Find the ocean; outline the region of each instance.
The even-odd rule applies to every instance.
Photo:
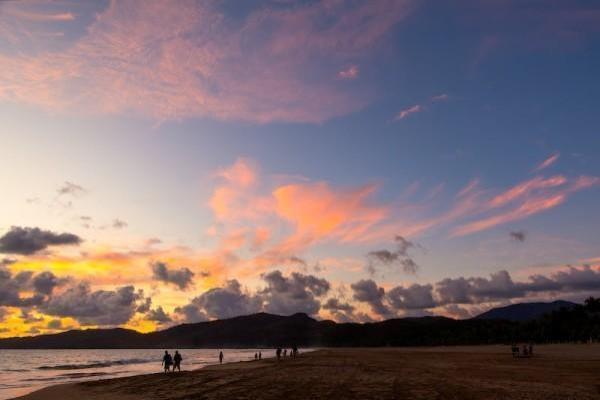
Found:
[[[0,400],[8,399],[26,394],[46,386],[79,381],[101,379],[151,373],[162,372],[161,362],[164,350],[156,349],[88,349],[84,350],[0,350],[0,357],[3,361],[0,367]],[[192,370],[218,363],[219,350],[211,349],[178,349],[183,357],[182,370]],[[224,362],[232,362],[253,360],[256,352],[261,351],[263,358],[274,357],[274,349],[224,349]],[[168,349],[170,353],[174,354],[174,349]]]

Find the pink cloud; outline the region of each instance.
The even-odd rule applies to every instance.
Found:
[[[417,113],[422,111],[422,106],[417,104],[409,108],[402,110],[398,113],[394,119],[397,120],[401,120],[407,117],[412,114]]]
[[[347,79],[351,80],[357,78],[359,74],[359,70],[358,66],[354,65],[352,65],[346,69],[339,71],[337,75],[339,79]]]
[[[549,167],[555,163],[558,159],[560,157],[560,153],[556,152],[550,156],[541,163],[535,167],[534,171],[540,171]]]
[[[484,206],[489,210],[513,203],[510,207],[499,211],[494,214],[460,226],[453,231],[452,236],[461,236],[474,233],[513,221],[520,220],[556,207],[564,203],[572,193],[600,184],[600,178],[583,176],[575,179],[569,186],[567,178],[560,176],[556,176],[545,180],[538,178],[520,184],[493,199]]]
[[[29,12],[25,11],[21,11],[14,9],[16,10],[9,11],[8,14],[14,17],[32,21],[40,22],[53,21],[72,21],[76,18],[72,13],[68,12],[62,13],[56,13],[48,14]]]
[[[523,182],[504,192],[494,197],[488,204],[490,208],[495,208],[503,206],[517,199],[528,196],[532,191],[551,188],[563,185],[567,183],[567,179],[562,175],[559,175],[546,179],[539,177]]]
[[[130,0],[112,2],[87,29],[85,34],[60,52],[43,52],[27,56],[9,56],[0,54],[0,100],[32,105],[53,112],[99,114],[135,114],[159,120],[204,117],[265,123],[275,121],[302,122],[319,122],[360,109],[370,101],[366,93],[359,94],[330,80],[331,73],[323,65],[367,57],[389,29],[409,14],[410,1],[379,1],[375,3],[331,2],[310,3],[295,7],[261,8],[251,13],[242,21],[234,24],[212,3],[180,2],[176,8],[168,1],[147,2]]]

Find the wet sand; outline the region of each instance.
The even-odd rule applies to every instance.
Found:
[[[417,348],[337,349],[327,349],[305,354],[296,359],[253,361],[212,366],[200,370],[180,373],[143,375],[49,387],[20,398],[30,400],[60,400],[219,399],[458,399],[544,399],[600,399],[600,344],[590,345],[557,345],[535,346],[533,358],[512,359],[509,346],[480,346]]]

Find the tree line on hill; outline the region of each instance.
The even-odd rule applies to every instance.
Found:
[[[441,317],[403,318],[370,323],[336,323],[332,321],[318,321],[303,314],[284,316],[262,313],[228,319],[180,325],[164,330],[144,334],[123,328],[107,329],[73,330],[62,333],[21,338],[0,339],[0,348],[252,348],[257,347],[270,348],[282,346],[323,347],[420,346],[490,344],[500,343],[529,342],[539,343],[600,341],[600,298],[589,297],[584,304],[559,309],[529,321],[511,321],[507,319],[477,319],[457,320]]]

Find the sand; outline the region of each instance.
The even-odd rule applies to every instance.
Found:
[[[600,399],[600,345],[548,345],[535,347],[535,357],[527,359],[513,359],[507,346],[485,346],[418,348],[327,349],[301,355],[297,360],[287,359],[280,362],[270,359],[213,366],[195,371],[167,374],[160,373],[48,387],[20,398],[30,400],[83,400],[196,399],[461,399],[544,399]]]

